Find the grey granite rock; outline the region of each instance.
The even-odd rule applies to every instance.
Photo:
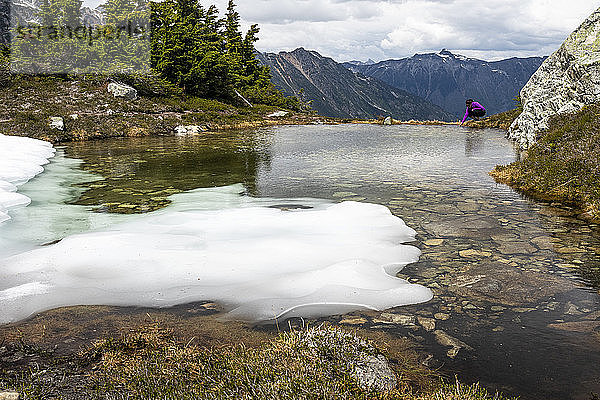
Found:
[[[355,368],[355,373],[359,386],[366,389],[380,391],[389,391],[395,388],[397,379],[388,362],[382,354],[378,356],[366,356],[357,362]]]
[[[177,136],[183,136],[196,135],[205,131],[206,130],[202,127],[197,125],[179,125],[174,129],[176,137]]]
[[[508,133],[508,137],[518,142],[522,148],[526,148],[535,143],[537,133],[548,128],[549,119],[554,115],[579,111],[586,105],[600,102],[600,9],[598,9],[575,31],[566,40],[557,51],[544,62],[521,91],[521,98],[523,105],[523,112],[512,124]]]
[[[49,120],[49,127],[52,129],[64,130],[64,121],[62,117],[50,117]]]
[[[137,98],[137,90],[134,88],[124,84],[114,82],[110,82],[108,86],[108,91],[113,94],[114,97],[121,97],[125,98],[129,100],[133,100]]]

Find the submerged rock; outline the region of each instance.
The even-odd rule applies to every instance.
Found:
[[[482,262],[472,265],[451,283],[448,289],[452,292],[462,297],[474,300],[490,301],[499,305],[523,306],[539,301],[544,298],[575,289],[574,283],[566,279],[535,272],[524,271],[496,262]]]
[[[460,340],[451,336],[445,332],[441,330],[437,330],[433,332],[435,337],[439,344],[443,346],[452,347],[447,352],[447,357],[454,359],[458,353],[462,349],[472,351],[473,348]]]
[[[419,323],[425,330],[429,332],[434,331],[436,326],[436,322],[435,319],[431,318],[421,317],[423,316],[418,316],[417,318]]]
[[[534,74],[522,90],[520,94],[523,105],[523,111],[510,127],[508,137],[517,141],[525,149],[535,142],[537,133],[548,128],[549,118],[557,114],[576,112],[581,110],[584,106],[600,102],[600,9],[598,9],[575,31],[567,38],[558,51],[548,58]]]
[[[364,324],[368,322],[365,318],[359,317],[348,317],[350,318],[346,318],[339,321],[339,324],[354,325],[360,325]]]
[[[412,326],[416,324],[416,317],[413,315],[404,315],[388,313],[383,313],[380,315],[380,319],[374,319],[373,322],[378,323],[391,324],[395,324],[405,326]]]

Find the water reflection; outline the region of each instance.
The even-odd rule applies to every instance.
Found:
[[[465,135],[465,155],[468,157],[473,157],[478,156],[484,152],[484,147],[485,141],[483,132],[478,130],[469,130]]]
[[[81,158],[85,160],[84,168],[89,171],[101,175],[103,180],[87,186],[88,190],[78,199],[77,204],[95,206],[97,211],[125,213],[148,212],[166,206],[168,202],[167,197],[175,193],[202,187],[228,186],[237,183],[243,183],[250,194],[256,193],[256,176],[259,168],[267,168],[271,161],[268,143],[264,135],[246,134],[234,135],[209,135],[181,138],[170,137],[156,138],[129,138],[86,143],[73,143],[68,146],[68,155],[75,158]]]

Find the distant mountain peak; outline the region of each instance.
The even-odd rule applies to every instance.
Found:
[[[351,71],[331,58],[322,56],[316,51],[299,48],[291,52],[269,53],[261,53],[257,55],[260,62],[270,67],[274,84],[286,94],[299,96],[303,101],[311,101],[312,107],[322,115],[345,118],[373,118],[382,115],[404,120],[413,119],[437,119],[452,120],[452,116],[441,108],[403,90],[397,89],[377,80]]]
[[[405,90],[443,108],[458,117],[464,114],[464,98],[474,98],[481,102],[491,114],[514,108],[515,104],[513,99],[545,59],[541,57],[515,58],[497,61],[485,61],[456,54],[445,48],[438,53],[415,54],[414,56],[397,60],[386,60],[371,66],[344,64],[351,70],[380,80],[393,87]]]
[[[372,65],[376,64],[376,62],[370,58],[368,60],[364,62],[359,60],[356,60],[348,61],[347,64],[356,65]]]

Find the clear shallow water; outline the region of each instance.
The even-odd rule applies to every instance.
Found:
[[[68,156],[85,160],[84,169],[104,178],[81,186],[84,191],[75,202],[78,207],[100,211],[99,216],[145,212],[163,207],[171,194],[192,189],[243,183],[249,194],[260,197],[314,197],[335,200],[353,200],[383,204],[418,232],[416,245],[424,252],[419,262],[405,269],[402,277],[434,289],[435,299],[427,304],[391,310],[395,315],[412,314],[431,321],[428,325],[418,322],[394,323],[379,313],[358,313],[351,322],[401,335],[410,335],[435,357],[428,362],[449,372],[456,371],[465,379],[481,380],[487,386],[522,395],[526,399],[587,399],[591,391],[600,392],[600,346],[599,257],[600,233],[597,225],[586,224],[573,217],[574,212],[528,201],[504,186],[495,184],[487,173],[494,165],[511,162],[517,156],[512,146],[498,130],[473,131],[442,127],[342,125],[338,126],[285,127],[248,132],[209,135],[193,138],[144,138],[70,144],[66,150]],[[467,347],[449,345],[444,335],[461,340]],[[349,322],[348,316],[330,318]]]

